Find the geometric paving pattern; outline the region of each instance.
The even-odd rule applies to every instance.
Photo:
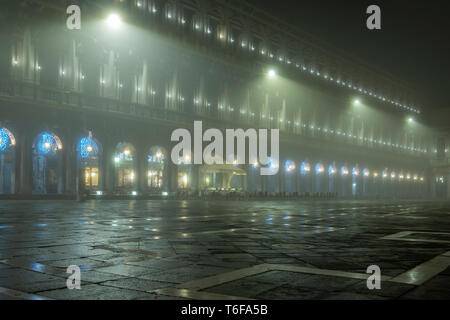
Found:
[[[0,299],[133,299],[140,300],[177,299],[220,300],[243,299],[450,299],[450,202],[390,201],[284,201],[262,202],[237,201],[90,201],[83,203],[68,201],[0,201]],[[382,273],[382,290],[368,290],[366,268],[372,265],[380,266]],[[81,268],[81,290],[68,290],[66,268],[74,264]]]

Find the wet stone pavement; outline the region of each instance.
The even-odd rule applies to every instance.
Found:
[[[275,299],[450,299],[450,203],[390,201],[272,202],[130,201],[91,201],[83,203],[68,201],[0,201],[0,299]],[[382,274],[381,290],[368,290],[366,269],[372,265],[380,266]],[[81,290],[67,290],[67,268],[73,264],[81,268]]]

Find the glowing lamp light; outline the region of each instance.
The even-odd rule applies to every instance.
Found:
[[[120,158],[119,157],[115,157],[114,159],[115,163],[119,163],[120,162]]]
[[[287,172],[291,172],[295,170],[296,167],[294,163],[290,163],[290,164],[286,166],[286,170]]]
[[[133,191],[132,194],[132,196],[137,196],[137,192],[135,191]]]
[[[124,153],[127,157],[128,156],[130,155],[130,150],[125,150]]]
[[[278,169],[279,167],[278,163],[277,163],[273,161],[271,161],[269,165],[269,168],[272,169]]]
[[[268,71],[268,77],[272,79],[276,77],[276,75],[277,75],[275,70],[272,69]]]
[[[109,27],[114,30],[118,30],[122,25],[122,21],[120,16],[118,14],[112,13],[107,18],[106,23],[108,26]]]
[[[91,146],[89,146],[85,149],[90,153],[93,151],[93,147]]]
[[[46,149],[50,149],[51,148],[51,144],[49,142],[45,142],[44,144],[44,148]]]
[[[97,191],[96,194],[98,196],[102,196],[103,194],[103,192],[101,191]]]
[[[361,105],[361,101],[359,99],[355,99],[354,101],[354,105],[357,106]]]

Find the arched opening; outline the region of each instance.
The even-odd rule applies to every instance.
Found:
[[[390,174],[389,179],[390,177],[389,186],[389,195],[394,198],[398,196],[398,176],[396,172],[394,171],[393,170]]]
[[[343,197],[349,197],[351,194],[351,184],[349,181],[349,170],[346,166],[342,166],[340,172],[340,181],[341,179],[339,186],[339,194]]]
[[[296,165],[294,161],[288,160],[285,163],[285,192],[288,193],[294,193],[297,191],[296,180],[297,177],[296,172]]]
[[[188,191],[189,187],[191,183],[191,173],[192,171],[191,158],[190,154],[186,154],[179,158],[178,163],[178,189],[182,191]]]
[[[397,191],[398,196],[402,198],[406,197],[405,179],[405,175],[402,170],[398,176],[398,193]]]
[[[389,196],[389,175],[387,169],[382,172],[381,195],[386,198]]]
[[[405,176],[405,186],[406,196],[409,198],[414,196],[412,178],[412,174],[408,172]]]
[[[248,175],[248,191],[251,192],[261,192],[262,190],[262,184],[261,186],[262,181],[260,171],[260,167],[259,163],[255,163],[251,165],[250,164]]]
[[[78,162],[78,168],[82,170],[77,172],[83,175],[84,186],[86,190],[91,193],[95,192],[101,188],[101,180],[100,164],[101,150],[96,140],[91,137],[82,137],[78,142],[77,146]]]
[[[310,193],[312,192],[311,183],[311,167],[309,163],[305,162],[304,161],[301,165],[300,170],[300,192],[306,193]]]
[[[32,148],[33,148],[33,194],[60,194],[62,191],[62,173],[61,175],[62,167],[62,144],[60,139],[54,134],[50,132],[42,132],[34,140]]]
[[[158,194],[160,195],[163,191],[166,179],[166,154],[165,149],[161,147],[156,146],[151,148],[147,157],[148,172],[147,173],[147,185],[148,189],[151,194]]]
[[[15,163],[15,149],[16,141],[14,136],[8,129],[4,128],[0,128],[0,194],[14,194],[15,174],[15,169],[14,171]]]
[[[328,192],[332,193],[336,193],[336,175],[337,171],[335,165],[330,165],[328,169]]]
[[[115,171],[114,180],[114,187],[115,193],[125,195],[131,194],[135,195],[136,190],[136,162],[135,164],[136,152],[134,146],[128,143],[119,143],[116,149],[114,157],[114,167]]]
[[[267,192],[270,194],[275,194],[280,192],[280,176],[279,172],[280,168],[280,163],[276,160],[271,158],[269,162],[268,167],[272,173],[277,173],[270,175],[266,176],[267,180]]]
[[[352,196],[355,197],[359,197],[361,194],[362,185],[361,178],[361,172],[359,168],[360,167],[354,167],[352,170]]]
[[[370,195],[371,191],[370,190],[370,176],[371,174],[369,169],[365,168],[363,171],[363,181],[362,192],[365,197],[371,196]]]

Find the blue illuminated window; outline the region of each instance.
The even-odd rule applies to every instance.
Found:
[[[38,147],[34,149],[34,152],[38,154],[39,155],[55,155],[58,150],[62,149],[62,145],[60,139],[56,136],[54,134],[47,132],[43,132],[45,133],[41,133],[37,138],[37,141],[35,145]]]
[[[306,175],[310,173],[311,171],[311,167],[309,163],[303,162],[301,166],[301,173],[302,175]]]
[[[99,152],[99,148],[97,142],[96,144],[95,140],[89,137],[85,137],[80,139],[79,144],[79,150],[78,148],[79,155],[81,159],[93,158],[98,157]]]
[[[9,151],[10,147],[14,146],[15,144],[15,139],[11,132],[5,128],[0,128],[0,152]]]

